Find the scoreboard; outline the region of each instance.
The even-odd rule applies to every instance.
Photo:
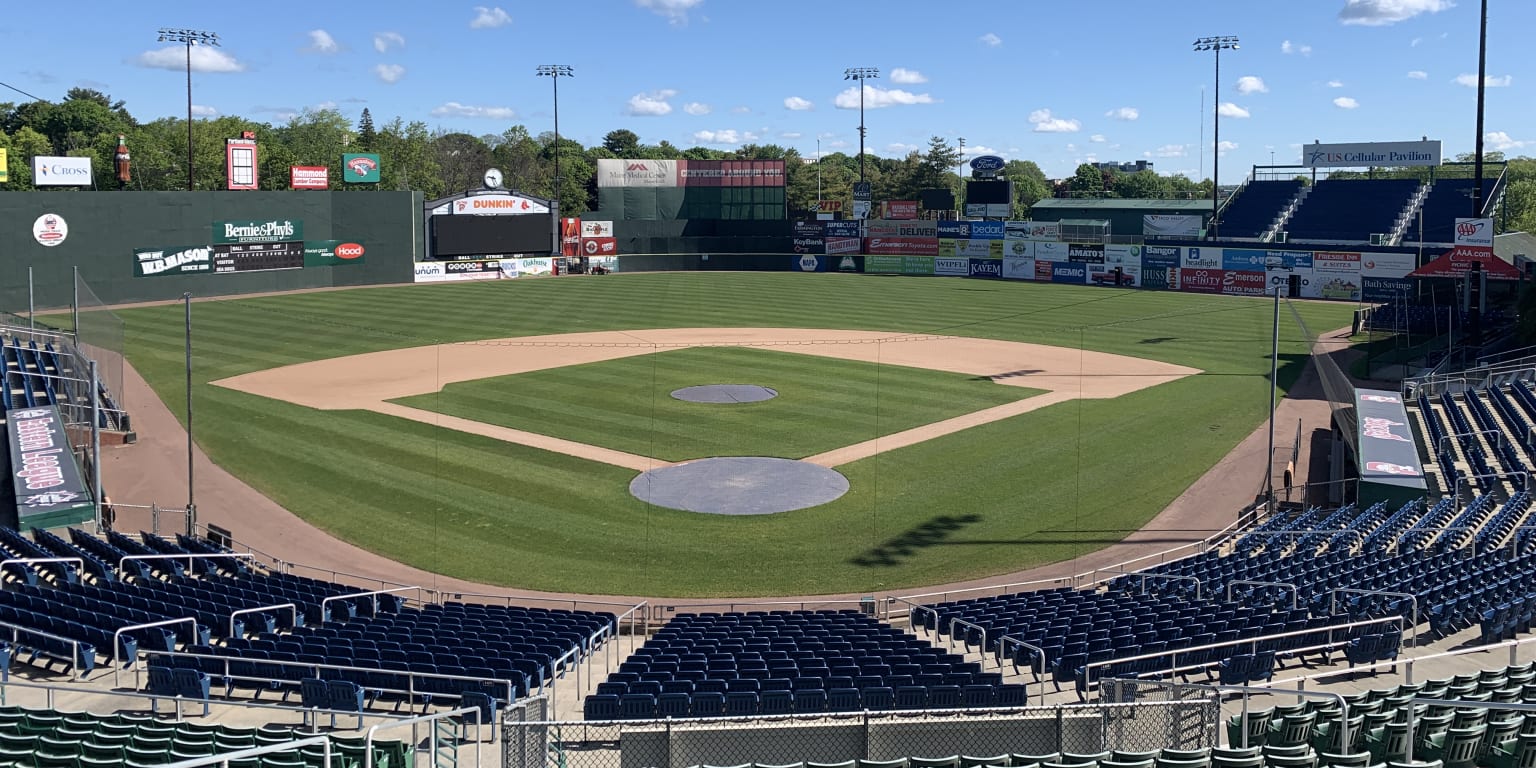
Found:
[[[305,245],[303,241],[218,244],[212,246],[213,272],[218,273],[296,269],[304,268]]]

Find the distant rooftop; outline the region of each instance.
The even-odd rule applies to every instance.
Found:
[[[1104,210],[1180,210],[1192,213],[1209,213],[1212,209],[1212,202],[1208,199],[1138,199],[1116,198],[1047,198],[1034,203],[1033,208],[1099,209]]]

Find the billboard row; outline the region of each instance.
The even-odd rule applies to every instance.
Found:
[[[661,188],[684,187],[783,187],[785,180],[784,162],[780,160],[752,160],[730,161],[693,160],[608,159],[598,159],[597,164],[597,187],[640,187]]]

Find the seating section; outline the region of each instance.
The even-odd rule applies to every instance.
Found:
[[[1316,183],[1286,225],[1290,241],[1313,240],[1368,243],[1372,234],[1391,232],[1413,196],[1420,187],[1420,181],[1411,179],[1324,179]]]
[[[1454,226],[1455,219],[1470,216],[1472,194],[1475,187],[1475,180],[1471,178],[1453,178],[1434,181],[1422,205],[1422,242],[1451,244],[1455,239]],[[1488,202],[1498,180],[1494,177],[1483,179],[1484,202]],[[1416,222],[1409,227],[1405,240],[1420,241],[1420,232]]]
[[[164,721],[147,714],[120,713],[107,715],[0,706],[0,764],[44,768],[126,768],[159,765],[217,755],[260,746],[277,745],[316,735],[289,725],[266,725],[259,727],[237,727],[199,721]],[[326,756],[322,744],[289,752],[274,752],[248,761],[230,761],[229,765],[244,768],[320,768]],[[372,764],[381,768],[409,768],[414,762],[414,748],[399,740],[374,739]],[[330,735],[334,765],[362,766],[368,753],[365,738]]]
[[[1292,179],[1280,180],[1252,181],[1246,184],[1226,206],[1221,218],[1220,233],[1225,238],[1257,238],[1264,234],[1276,221],[1285,207],[1293,200],[1302,187],[1301,181]]]
[[[1024,705],[1024,686],[1002,684],[1001,674],[983,672],[980,667],[855,611],[784,611],[763,613],[679,614],[640,648],[584,702],[587,720],[735,716],[888,710],[1015,707]]]
[[[0,414],[15,408],[26,408],[73,403],[82,406],[89,406],[88,386],[70,386],[88,380],[88,373],[72,368],[72,356],[56,348],[52,342],[39,343],[35,340],[23,340],[17,337],[0,335]],[[102,429],[128,428],[126,424],[115,424],[116,415],[121,413],[105,385],[100,387],[101,422]]]

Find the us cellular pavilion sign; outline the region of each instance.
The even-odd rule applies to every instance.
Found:
[[[1439,166],[1442,161],[1441,142],[1425,140],[1416,142],[1380,142],[1329,144],[1315,143],[1302,146],[1301,166],[1315,168],[1330,167],[1411,166]]]

